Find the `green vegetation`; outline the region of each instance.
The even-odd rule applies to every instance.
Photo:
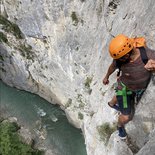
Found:
[[[84,117],[82,113],[80,111],[78,114],[78,119],[83,120],[83,116]]]
[[[82,103],[82,94],[77,94],[77,101],[81,103]]]
[[[91,90],[90,85],[93,79],[93,77],[87,77],[84,83],[85,86],[88,91],[89,96],[92,92],[92,88]]]
[[[2,29],[7,33],[12,33],[16,38],[17,39],[23,39],[22,33],[17,25],[11,22],[7,19],[1,15],[0,16],[0,25],[2,25]],[[21,45],[17,45],[19,46],[14,48],[18,49],[21,53],[21,55],[27,59],[29,59],[33,60],[34,56],[33,52],[32,51],[32,47],[30,45],[26,45],[22,43],[19,44]],[[1,33],[0,31],[0,42],[3,42],[8,43],[8,39],[7,38],[2,31]]]
[[[77,102],[79,103],[79,107],[80,109],[84,109],[85,104],[83,100],[82,102],[82,94],[76,94],[78,95],[77,98]]]
[[[32,51],[32,47],[29,45],[26,46],[25,44],[21,44],[19,48],[20,51],[22,56],[28,58],[26,59],[30,59],[33,60],[34,56]]]
[[[9,42],[8,41],[7,37],[1,32],[0,33],[0,43],[4,42],[5,43]]]
[[[70,107],[72,103],[72,99],[69,98],[66,104],[65,103],[65,108],[66,108]]]
[[[112,133],[116,130],[116,126],[112,126],[108,123],[105,123],[103,124],[102,125],[97,127],[97,129],[101,139],[102,140],[105,142],[106,145]]]
[[[0,62],[2,62],[2,65],[0,67],[0,71],[5,72],[7,71],[3,68],[3,63],[4,59],[2,55],[0,55]],[[1,117],[0,116],[0,118],[1,118]]]
[[[111,1],[108,6],[109,7],[113,8],[111,9],[116,9],[117,7],[117,5],[115,1]]]
[[[0,61],[4,61],[4,59],[2,55],[0,55]]]
[[[2,29],[7,32],[10,33],[8,32],[13,33],[14,36],[18,39],[23,39],[22,34],[18,26],[15,24],[11,22],[7,19],[1,15],[0,16],[0,24],[4,26],[3,27]]]
[[[81,109],[84,109],[85,104],[82,102],[79,104],[79,108]]]
[[[90,88],[90,84],[91,84],[93,78],[91,77],[87,77],[85,81],[85,83],[84,83],[86,88]]]
[[[79,22],[79,20],[75,12],[72,12],[71,17],[74,24],[72,25],[77,26]]]
[[[79,47],[76,47],[76,51],[80,50],[79,49]]]
[[[28,145],[23,143],[24,142],[21,142],[19,135],[18,136],[17,131],[19,128],[16,123],[5,122],[1,122],[0,125],[0,155],[42,155],[43,153],[43,152],[30,148],[32,147]]]

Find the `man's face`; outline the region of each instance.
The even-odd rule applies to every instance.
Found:
[[[128,52],[127,54],[120,58],[119,59],[120,61],[125,62],[130,58],[130,54]]]
[[[130,51],[130,52],[123,56],[124,57],[119,58],[119,61],[124,62],[126,62],[130,60],[131,53],[133,50]]]

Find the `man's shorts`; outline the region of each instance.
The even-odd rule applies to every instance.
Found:
[[[123,96],[121,96],[117,95],[117,99],[120,111],[123,115],[131,115],[134,111],[134,95],[127,95],[126,100],[126,105],[124,105],[123,100]]]
[[[117,101],[119,106],[120,112],[124,115],[131,115],[133,113],[134,109],[134,101],[135,93],[134,93],[130,90],[120,81],[119,80],[116,84],[115,88],[116,92]]]

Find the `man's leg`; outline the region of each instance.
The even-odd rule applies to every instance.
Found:
[[[111,107],[117,103],[117,99],[116,96],[112,96],[114,97],[110,100],[112,101],[109,101],[109,104]]]
[[[123,127],[124,125],[130,121],[130,115],[126,115],[120,114],[122,115],[119,115],[118,121],[118,125],[119,127]]]
[[[118,105],[117,98],[115,95],[109,103],[108,101],[108,105],[112,108],[114,108],[114,109],[119,111],[120,110]]]
[[[117,96],[117,98],[119,105],[121,114],[119,115],[118,122],[118,127],[119,135],[121,139],[125,139],[127,135],[126,131],[125,130],[125,124],[126,124],[133,118],[134,112],[134,105],[133,101],[134,97],[133,99],[134,96],[127,96],[126,104],[124,104],[123,96]]]
[[[126,126],[124,125],[130,121],[130,116],[129,115],[125,115],[121,114],[118,119],[118,127],[119,137],[122,139],[126,139],[127,135],[126,131],[124,126]]]

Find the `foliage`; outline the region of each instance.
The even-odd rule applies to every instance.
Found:
[[[97,129],[101,139],[102,140],[105,142],[106,145],[112,133],[116,130],[116,126],[112,126],[108,123],[105,123],[103,124],[102,125],[97,127]]]
[[[91,77],[87,77],[85,81],[85,83],[84,83],[86,88],[90,88],[90,84],[91,84],[93,78]]]
[[[2,55],[0,55],[0,61],[4,61],[4,59]]]
[[[70,97],[65,105],[65,109],[66,108],[70,107],[72,103],[72,99]]]
[[[77,26],[79,22],[78,16],[77,18],[76,12],[72,12],[71,16],[72,20],[74,23],[74,24],[72,25]]]
[[[31,146],[27,145],[20,141],[20,138],[18,134],[17,135],[17,131],[19,128],[16,123],[5,122],[1,122],[0,125],[0,155],[42,155],[42,152],[37,150],[32,149]]]
[[[26,46],[25,44],[21,44],[18,49],[20,50],[22,56],[28,58],[26,59],[30,59],[33,60],[34,56],[33,52],[32,51],[32,47],[29,45]]]
[[[82,94],[78,94],[77,101],[79,104],[79,108],[82,109],[84,108],[85,104],[82,99]]]
[[[78,118],[81,120],[82,120],[84,116],[83,115],[80,111],[78,114]]]
[[[85,86],[89,95],[92,93],[92,88],[91,90],[90,85],[93,79],[93,77],[87,77],[84,83]]]
[[[118,2],[116,0],[115,1],[112,1],[109,3],[108,7],[111,7],[112,9],[116,9],[118,4],[117,4]],[[116,2],[115,2],[116,1]]]
[[[18,25],[15,24],[11,22],[7,19],[1,15],[0,16],[0,25],[2,25],[2,29],[6,32],[8,33],[12,33],[16,38],[17,39],[23,39],[22,33],[18,26]],[[26,45],[23,43],[19,44],[21,45],[17,45],[19,46],[15,48],[18,49],[23,57],[27,57],[25,58],[33,61],[34,55],[34,53],[32,51],[32,47],[30,45]],[[8,41],[7,37],[1,32],[0,33],[0,42],[4,42],[7,43]]]
[[[2,42],[7,43],[8,41],[7,37],[1,32],[0,33],[0,44]]]
[[[85,105],[82,101],[79,105],[80,110],[81,109],[84,109]]]
[[[1,15],[0,16],[0,24],[3,25],[3,30],[5,30],[7,32],[13,33],[14,37],[15,35],[17,39],[22,39],[22,37],[23,39],[22,34],[18,26],[15,24],[11,22],[7,19]]]

